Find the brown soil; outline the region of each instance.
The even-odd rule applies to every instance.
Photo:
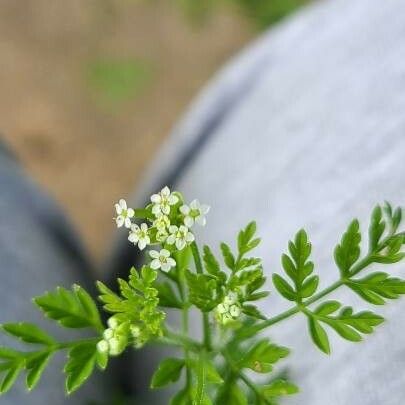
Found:
[[[224,11],[219,12],[202,28],[193,27],[168,0],[149,2],[122,0],[105,0],[96,2],[31,0],[20,1],[2,0],[0,8],[0,130],[36,179],[51,192],[70,215],[82,234],[92,253],[100,258],[113,230],[112,217],[112,202],[132,191],[140,179],[149,160],[191,99],[212,74],[252,36],[248,23],[240,17]],[[92,60],[101,56],[118,57],[129,55],[149,61],[153,67],[153,79],[140,97],[123,103],[118,109],[108,109],[96,102],[84,80],[83,68]]]

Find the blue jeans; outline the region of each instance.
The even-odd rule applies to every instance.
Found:
[[[52,290],[58,285],[69,287],[76,282],[90,289],[94,285],[91,274],[91,265],[85,253],[79,238],[64,215],[54,202],[26,175],[15,158],[0,140],[0,306],[0,323],[22,321],[36,322],[59,338],[66,340],[72,339],[72,332],[64,330],[45,320],[38,310],[31,304],[31,298],[42,294],[47,290]],[[57,355],[45,372],[42,380],[34,391],[28,394],[21,380],[0,400],[3,405],[14,405],[27,403],[36,405],[72,403],[76,404],[87,403],[91,400],[106,400],[107,375],[96,374],[78,393],[67,398],[64,393],[64,379],[62,371],[64,359]],[[0,334],[0,345],[16,345],[8,337]],[[73,331],[73,336],[77,336],[77,332]]]

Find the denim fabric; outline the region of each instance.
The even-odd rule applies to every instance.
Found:
[[[76,331],[67,331],[44,319],[38,310],[31,304],[31,298],[52,289],[57,285],[69,287],[76,282],[88,287],[91,283],[90,266],[77,236],[60,210],[52,200],[42,192],[40,188],[27,177],[16,160],[0,141],[0,313],[0,323],[20,321],[26,321],[38,323],[61,339],[68,340],[84,334]],[[65,359],[58,354],[52,361],[37,389],[30,393],[25,390],[22,375],[18,384],[0,400],[3,405],[11,405],[30,404],[34,405],[53,404],[83,404],[95,399],[103,398],[103,388],[105,384],[98,375],[91,379],[82,390],[67,399],[64,393],[64,378],[62,370]],[[16,345],[16,341],[0,334],[0,344]]]

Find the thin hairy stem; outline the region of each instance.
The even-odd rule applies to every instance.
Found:
[[[181,335],[171,331],[166,328],[164,332],[164,336],[161,337],[155,340],[155,342],[160,343],[166,345],[180,347],[186,347],[190,351],[196,352],[200,352],[204,346],[199,342],[187,336]]]
[[[211,351],[211,337],[209,321],[209,317],[208,313],[203,312],[202,314],[203,320],[203,324],[204,344],[207,351]],[[198,247],[195,241],[191,243],[191,249],[196,268],[196,270],[198,274],[202,274],[203,272],[203,268],[201,258]]]
[[[186,290],[185,285],[184,271],[182,269],[180,273],[177,285],[178,285],[179,293],[183,304],[182,315],[182,332],[183,336],[188,336],[189,322],[189,306],[188,301],[185,290]],[[186,385],[187,389],[190,388],[192,381],[192,377],[190,368],[186,365]],[[189,348],[185,344],[184,349],[184,356],[187,364],[188,364],[189,352]]]

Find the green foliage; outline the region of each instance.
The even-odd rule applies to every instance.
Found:
[[[374,252],[378,245],[384,232],[386,224],[383,218],[381,206],[377,205],[374,209],[371,216],[371,221],[369,229],[369,246],[370,252]]]
[[[256,372],[261,373],[270,373],[273,369],[273,364],[286,357],[290,352],[288,348],[275,345],[275,344],[270,343],[268,339],[264,339],[259,341],[253,346],[252,346],[239,362],[238,365],[241,368],[248,368]]]
[[[309,328],[311,336],[315,344],[324,352],[330,354],[330,349],[329,340],[327,335],[321,324],[324,323],[333,329],[344,339],[355,342],[362,340],[361,333],[366,334],[372,333],[375,327],[382,323],[385,319],[369,311],[365,311],[357,313],[353,313],[352,307],[345,307],[341,308],[341,303],[334,301],[327,301],[319,306],[314,312],[307,312],[309,323]],[[336,313],[339,309],[340,311]]]
[[[256,301],[267,296],[269,292],[263,291],[257,291],[265,284],[265,279],[261,265],[261,260],[253,257],[246,257],[246,254],[255,248],[260,242],[260,238],[255,238],[256,228],[256,222],[251,222],[244,229],[239,232],[237,240],[237,254],[233,253],[231,247],[225,243],[221,243],[220,247],[225,266],[227,267],[227,272],[221,269],[221,265],[211,250],[208,246],[204,246],[203,253],[203,261],[207,274],[196,274],[190,271],[186,271],[186,277],[190,295],[190,302],[206,313],[211,311],[220,304],[229,293],[238,295],[236,301],[241,306],[241,310],[245,315],[259,319],[265,319],[256,306],[246,303],[249,301]]]
[[[274,399],[274,397],[278,397],[282,396],[295,394],[299,391],[298,387],[290,382],[283,380],[276,380],[270,384],[263,387],[262,389],[262,393],[266,399]]]
[[[46,332],[37,326],[28,322],[8,323],[1,325],[1,330],[24,343],[35,347],[34,351],[18,351],[6,348],[0,348],[0,374],[4,374],[0,389],[0,393],[7,392],[15,382],[22,370],[26,373],[26,386],[28,390],[34,389],[38,383],[44,371],[55,352],[65,348],[70,350],[67,364],[64,369],[66,376],[66,390],[68,394],[79,388],[90,376],[96,362],[100,365],[101,358],[96,349],[97,339],[79,340],[68,344],[60,343]],[[74,285],[70,291],[59,286],[55,291],[34,299],[34,303],[42,310],[47,317],[58,322],[61,326],[69,328],[83,328],[90,327],[98,331],[103,330],[98,310],[90,295],[81,287]],[[106,361],[103,368],[106,368]]]
[[[390,203],[386,202],[385,203],[383,209],[392,234],[396,233],[400,224],[402,220],[402,208],[400,207],[393,208]]]
[[[208,273],[220,282],[220,284],[224,284],[227,278],[226,273],[222,271],[221,271],[219,262],[217,260],[211,250],[208,246],[204,246],[203,253],[204,251],[203,258],[203,259],[207,273]]]
[[[118,296],[101,282],[96,283],[100,294],[99,299],[104,305],[105,311],[115,314],[119,320],[130,324],[140,328],[141,334],[137,338],[136,344],[140,346],[150,339],[160,336],[162,333],[161,325],[165,317],[165,313],[158,308],[159,304],[158,291],[155,287],[154,283],[157,277],[157,272],[148,266],[144,266],[139,274],[135,268],[131,269],[128,282],[122,279],[118,279],[120,293]]]
[[[222,290],[215,279],[208,275],[202,274],[196,274],[189,271],[185,272],[189,292],[189,298],[190,302],[198,308],[205,312],[209,312],[218,305],[222,297]]]
[[[56,341],[44,331],[34,324],[23,322],[17,323],[8,323],[1,326],[4,331],[10,335],[15,337],[22,341],[27,343],[48,345],[48,346],[56,344]]]
[[[335,251],[335,260],[341,272],[342,276],[349,276],[349,271],[355,262],[359,259],[360,255],[360,250],[361,234],[359,230],[359,224],[358,220],[353,220],[346,231],[343,236],[340,244],[336,246]]]
[[[68,354],[68,360],[63,371],[67,374],[66,381],[66,392],[69,394],[75,391],[89,378],[93,371],[97,360],[97,351],[95,342],[82,342],[84,343],[79,343],[71,348]]]
[[[151,388],[156,389],[177,382],[184,384],[170,401],[171,405],[207,405],[217,403],[228,405],[275,405],[280,397],[297,393],[298,389],[288,378],[284,378],[274,369],[289,355],[290,350],[258,335],[261,332],[294,315],[300,313],[307,318],[309,334],[317,348],[328,354],[332,351],[328,334],[334,332],[347,341],[358,342],[384,321],[383,317],[369,310],[356,310],[336,300],[326,300],[326,296],[341,287],[347,287],[368,304],[382,305],[405,294],[405,280],[377,270],[360,276],[359,272],[366,272],[370,265],[384,265],[396,263],[404,259],[405,233],[400,231],[402,210],[386,203],[383,207],[377,206],[372,213],[368,232],[369,244],[367,252],[362,254],[360,246],[362,238],[359,221],[352,220],[334,250],[334,258],[339,271],[335,282],[318,292],[319,278],[314,272],[314,265],[310,258],[312,248],[305,230],[300,230],[288,246],[288,253],[282,255],[281,261],[286,277],[274,272],[272,279],[276,290],[292,304],[286,311],[268,318],[253,303],[268,296],[261,259],[249,255],[260,242],[256,235],[256,222],[251,222],[237,234],[236,249],[225,243],[220,244],[221,261],[208,246],[204,246],[202,258],[193,236],[181,249],[174,243],[158,242],[157,234],[160,230],[151,217],[157,206],[150,204],[145,208],[133,210],[135,215],[152,222],[149,245],[160,244],[166,251],[163,256],[152,254],[156,261],[144,265],[140,272],[132,267],[128,279],[118,279],[118,291],[114,292],[102,282],[97,283],[103,310],[111,315],[104,327],[96,303],[84,289],[76,285],[69,289],[60,287],[33,300],[46,317],[66,328],[90,328],[94,335],[87,339],[60,342],[38,326],[27,322],[1,324],[1,331],[30,348],[26,351],[0,347],[0,394],[7,392],[13,385],[20,374],[24,374],[27,388],[31,390],[38,384],[45,369],[56,352],[66,350],[68,355],[64,371],[66,375],[66,391],[69,395],[83,385],[97,368],[103,370],[108,367],[110,357],[120,355],[128,348],[138,348],[148,343],[158,343],[171,345],[184,349],[181,358],[168,358],[163,360],[152,377]],[[154,197],[155,203],[169,206],[169,220],[178,227],[183,224],[191,208],[182,206],[184,200],[182,196],[167,189],[165,193]],[[204,338],[201,342],[188,336],[189,308],[194,305],[201,313]],[[182,311],[182,332],[176,332],[166,325],[164,307]],[[253,373],[264,374],[259,381],[249,379]],[[164,271],[164,259],[171,257],[171,266]],[[194,202],[194,218],[200,214],[198,202]],[[166,279],[157,281],[158,272],[157,268]],[[129,208],[120,213],[124,216],[131,212]],[[175,197],[169,204],[170,194]]]
[[[223,380],[217,371],[215,367],[207,358],[206,354],[203,350],[199,356],[197,360],[188,361],[191,367],[191,370],[195,373],[196,385],[191,391],[191,397],[193,405],[202,404],[200,405],[212,404],[207,392],[207,388],[209,384],[222,384]]]
[[[159,366],[157,370],[154,374],[152,378],[151,384],[151,388],[158,388],[163,387],[171,383],[176,382],[180,378],[181,372],[186,362],[182,359],[173,358],[169,358],[162,361]]]
[[[103,329],[99,313],[94,301],[86,291],[78,285],[74,285],[71,291],[58,286],[54,292],[49,292],[39,297],[34,298],[34,302],[44,313],[46,317],[57,321],[63,326],[69,328],[82,328],[91,327],[99,331]]]
[[[52,356],[52,352],[46,350],[42,352],[41,351],[34,353],[27,358],[25,365],[27,370],[26,383],[28,390],[34,389],[41,377],[41,376]]]
[[[178,4],[186,15],[189,17],[191,22],[200,24],[206,21],[209,16],[222,4],[227,4],[231,6],[236,7],[254,24],[256,28],[262,30],[281,20],[296,10],[309,2],[309,0],[273,0],[269,1],[257,0],[233,0],[217,1],[209,0],[201,2],[192,0],[177,0]]]
[[[219,403],[226,405],[248,405],[248,401],[245,394],[237,382],[230,383],[223,395],[218,402]]]
[[[279,293],[287,299],[291,301],[301,302],[303,298],[307,298],[311,296],[316,292],[319,282],[319,277],[315,275],[310,276],[313,272],[314,266],[313,262],[308,260],[311,252],[311,246],[306,233],[304,230],[300,230],[296,235],[294,241],[289,241],[289,254],[283,254],[282,259],[282,265],[287,275],[293,282],[295,286],[292,286],[284,279],[276,273],[273,276],[273,282]]]
[[[167,282],[157,283],[156,282],[155,287],[158,291],[159,303],[160,306],[164,307],[182,309],[183,305],[174,290],[171,284]]]
[[[382,305],[386,303],[385,299],[397,299],[401,295],[405,294],[405,281],[395,277],[390,277],[387,273],[381,272],[376,272],[360,279],[353,279],[347,282],[347,286],[349,287],[362,298],[369,303],[376,305]]]

